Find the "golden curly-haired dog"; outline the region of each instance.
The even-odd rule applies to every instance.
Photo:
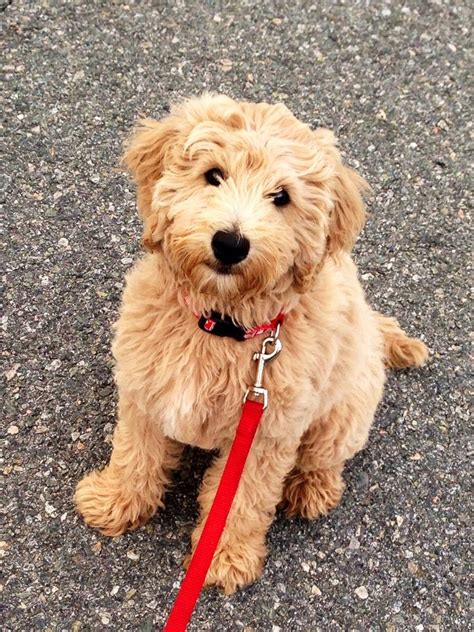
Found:
[[[282,311],[286,317],[280,333],[284,351],[266,370],[265,378],[271,402],[261,422],[222,538],[207,577],[207,584],[217,584],[228,593],[257,579],[261,572],[266,552],[265,537],[279,503],[283,501],[289,514],[314,519],[338,505],[344,488],[342,473],[345,461],[364,447],[383,388],[386,367],[421,366],[428,354],[422,341],[407,337],[396,321],[372,310],[365,299],[350,252],[366,216],[361,195],[367,185],[363,179],[343,164],[331,131],[311,128],[297,120],[285,106],[237,102],[225,96],[208,95],[179,104],[163,121],[142,120],[129,140],[123,160],[138,186],[138,205],[144,224],[144,243],[148,252],[129,272],[113,345],[120,406],[110,462],[103,470],[90,473],[78,484],[74,501],[88,524],[113,537],[146,522],[162,504],[172,470],[178,466],[183,443],[220,451],[205,476],[199,496],[201,513],[191,541],[196,544],[214,496],[241,412],[243,392],[254,381],[256,366],[251,356],[261,347],[261,337],[239,340],[211,335],[198,327],[196,315],[218,313],[245,329],[271,321]]]

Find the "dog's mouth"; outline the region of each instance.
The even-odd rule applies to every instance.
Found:
[[[227,265],[219,263],[212,264],[208,263],[206,265],[214,272],[220,275],[224,276],[228,276],[236,274],[236,265]]]
[[[231,275],[235,273],[235,271],[232,266],[220,264],[216,267],[216,272],[220,275]]]

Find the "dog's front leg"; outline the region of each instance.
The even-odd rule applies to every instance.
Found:
[[[295,463],[297,445],[281,441],[258,438],[251,449],[223,534],[206,579],[206,585],[217,585],[227,594],[233,593],[236,589],[251,583],[260,576],[266,554],[266,534],[274,515],[276,507],[281,499],[284,479]],[[230,445],[214,462],[205,475],[199,496],[201,510],[198,524],[192,536],[193,550],[196,546],[211,506],[228,456]]]
[[[77,486],[75,496],[76,506],[88,525],[98,528],[105,535],[116,536],[128,529],[134,529],[148,520],[163,503],[162,500],[170,471],[177,466],[181,449],[180,445],[164,436],[157,420],[150,417],[136,406],[132,399],[121,392],[119,404],[119,417],[113,440],[113,450],[109,464],[101,471],[93,471],[81,480]]]

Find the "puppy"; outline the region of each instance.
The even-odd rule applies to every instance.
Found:
[[[310,128],[296,119],[285,106],[237,102],[224,96],[207,95],[181,103],[163,121],[141,120],[128,142],[123,160],[135,179],[147,253],[128,274],[113,345],[119,394],[118,417],[110,463],[102,470],[87,475],[76,487],[75,502],[86,523],[113,537],[144,524],[164,503],[165,491],[185,443],[220,452],[205,475],[199,495],[200,516],[191,541],[195,548],[215,494],[241,412],[244,391],[255,379],[254,353],[260,349],[262,338],[258,332],[279,315],[285,315],[281,330],[282,354],[266,368],[265,383],[271,400],[257,432],[223,536],[206,579],[208,584],[216,584],[228,594],[260,577],[266,553],[265,537],[279,503],[283,502],[289,515],[314,519],[338,505],[344,488],[342,473],[345,462],[364,447],[384,385],[385,367],[421,366],[428,354],[422,341],[407,337],[395,320],[373,311],[365,299],[350,252],[366,218],[361,193],[368,187],[363,179],[342,163],[331,131]]]

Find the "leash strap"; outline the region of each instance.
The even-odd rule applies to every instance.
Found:
[[[246,399],[242,414],[230,452],[213,502],[198,543],[168,619],[163,632],[184,632],[188,624],[203,585],[224,528],[247,458],[252,443],[264,410],[264,403]]]

